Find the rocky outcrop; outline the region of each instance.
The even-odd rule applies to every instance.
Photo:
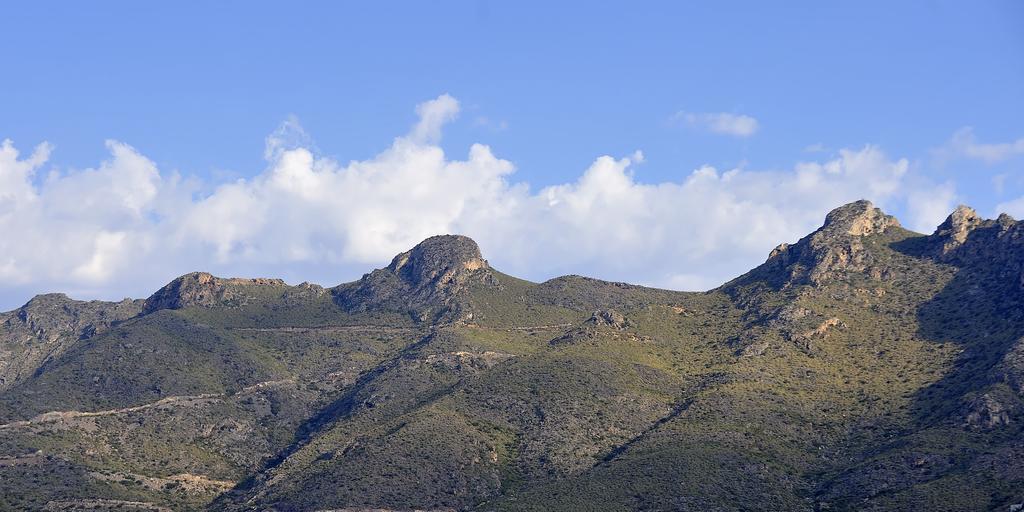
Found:
[[[846,328],[848,324],[836,317],[831,317],[824,320],[814,328],[798,332],[784,332],[785,335],[802,350],[809,352],[815,349],[814,343],[828,337],[833,330]]]
[[[791,303],[777,308],[763,320],[755,320],[740,333],[729,340],[729,345],[735,348],[735,355],[745,357],[763,355],[770,346],[773,339],[781,339],[789,342],[805,353],[812,353],[818,349],[817,344],[831,336],[835,331],[846,329],[848,324],[837,317],[826,317],[800,305]]]
[[[456,371],[465,369],[474,370],[482,370],[490,368],[499,363],[515,357],[514,355],[495,351],[472,352],[466,351],[456,351],[447,353],[435,354],[431,354],[425,357],[423,361],[429,365],[434,365],[443,367],[449,370]]]
[[[802,284],[819,285],[835,280],[850,272],[866,274],[877,279],[885,278],[885,267],[878,264],[874,256],[864,245],[864,237],[883,234],[894,228],[900,228],[898,221],[893,217],[885,214],[868,201],[860,200],[835,209],[828,214],[822,227],[794,244],[781,244],[772,251],[764,264],[751,272],[726,285],[725,289],[753,280],[760,280],[780,289]]]
[[[210,307],[220,305],[243,305],[257,297],[260,288],[283,288],[288,287],[283,280],[259,278],[252,279],[234,278],[220,278],[205,272],[194,272],[177,278],[146,299],[143,313],[147,314],[164,309],[180,309],[188,307]]]
[[[790,279],[794,281],[808,281],[814,284],[820,284],[830,280],[846,272],[862,272],[869,271],[874,263],[872,254],[864,248],[862,237],[882,233],[891,228],[900,226],[894,217],[886,215],[867,201],[861,200],[836,209],[829,213],[822,227],[811,235],[780,255],[783,261],[796,257]]]
[[[138,315],[142,309],[142,300],[125,300],[118,302],[88,301],[76,301],[63,294],[38,295],[16,311],[0,314],[0,390],[6,389],[36,373],[47,361],[60,355],[76,342],[107,330],[112,324]]]
[[[114,322],[126,319],[139,314],[141,307],[141,301],[128,299],[118,302],[90,301],[79,301],[71,299],[63,294],[47,294],[36,296],[23,306],[10,314],[3,324],[6,329],[14,329],[29,333],[41,341],[48,342],[73,333],[79,335],[90,335],[109,326]]]
[[[961,205],[943,222],[929,238],[928,254],[938,260],[960,266],[983,266],[1002,265],[1019,272],[1024,266],[1024,224],[1004,213],[996,219],[983,219],[971,208]]]
[[[986,393],[970,401],[965,408],[964,413],[964,423],[967,428],[988,430],[1011,424],[1011,407],[1005,404],[998,397],[991,393]]]
[[[628,331],[632,324],[629,319],[619,312],[613,309],[601,309],[593,312],[590,317],[577,326],[570,329],[561,335],[548,342],[552,345],[570,344],[595,340],[602,336],[628,341],[646,341],[646,338]]]
[[[742,331],[730,337],[728,342],[738,356],[756,356],[764,354],[773,343],[788,341],[807,354],[815,350],[815,342],[827,338],[833,330],[846,327],[840,319],[804,308],[799,299],[812,296],[849,297],[866,292],[864,280],[884,281],[893,279],[896,274],[891,265],[887,251],[877,246],[912,234],[902,228],[895,218],[882,212],[869,201],[860,200],[839,207],[828,213],[821,227],[793,244],[783,243],[772,250],[765,263],[721,287],[744,312],[745,325]],[[767,299],[774,292],[783,294],[787,299],[782,303]]]
[[[595,326],[604,326],[620,330],[624,329],[629,326],[629,322],[624,315],[614,310],[596,310],[586,322],[588,324]]]
[[[472,319],[472,308],[467,296],[471,285],[501,287],[498,278],[482,255],[476,243],[468,237],[455,235],[442,235],[428,238],[409,251],[397,255],[388,266],[365,275],[359,281],[334,288],[336,301],[349,311],[364,311],[378,309],[390,309],[408,312],[417,322],[443,322],[468,321]]]
[[[415,289],[430,288],[439,290],[453,284],[464,282],[474,271],[481,270],[486,271],[491,268],[483,258],[477,243],[468,237],[457,235],[442,235],[428,238],[410,250],[396,256],[386,269],[398,276],[411,287]]]
[[[959,205],[944,222],[940,224],[933,235],[939,242],[939,254],[944,255],[948,254],[964,244],[970,232],[976,228],[984,224],[984,220],[980,218],[975,210],[965,205]]]
[[[876,208],[870,201],[860,200],[837,208],[833,210],[827,215],[823,227],[811,236],[818,240],[835,239],[838,235],[865,236],[884,232],[890,228],[900,226],[896,218],[883,213],[880,209]]]

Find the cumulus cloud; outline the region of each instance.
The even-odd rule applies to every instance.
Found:
[[[997,163],[1008,160],[1016,156],[1024,154],[1024,137],[1011,142],[999,143],[983,143],[978,141],[972,127],[964,127],[956,131],[945,147],[939,150],[939,155],[946,158],[953,157],[964,157],[981,161],[990,164]]]
[[[1024,197],[1018,197],[1020,198],[998,204],[996,208],[997,213],[1006,213],[1018,219],[1024,219]]]
[[[712,133],[740,137],[749,137],[756,133],[760,127],[757,120],[751,116],[731,113],[700,113],[678,112],[674,118],[684,121],[690,126],[708,131]]]
[[[946,218],[955,207],[957,200],[955,188],[952,183],[947,182],[939,185],[920,187],[911,187],[907,199],[907,208],[910,220],[909,228],[919,232],[930,233]]]
[[[460,111],[459,101],[447,94],[443,94],[437,98],[423,103],[417,106],[416,111],[420,119],[413,129],[410,138],[414,141],[424,143],[434,143],[439,142],[443,125],[455,119]]]
[[[145,268],[145,261],[133,259],[159,242],[163,226],[173,221],[173,211],[189,201],[189,196],[175,175],[162,176],[155,165],[126,144],[114,141],[106,142],[111,156],[97,167],[66,174],[52,172],[38,180],[35,175],[48,157],[51,147],[45,143],[38,146],[30,157],[21,160],[11,141],[5,141],[0,152],[0,180],[4,194],[0,196],[0,228],[6,235],[0,239],[0,278],[6,286],[33,285],[47,289],[53,286],[68,285],[72,290],[96,286],[106,288],[119,270],[139,271]]]
[[[892,159],[875,146],[841,150],[830,160],[802,162],[787,170],[763,171],[701,167],[674,181],[642,183],[633,174],[644,159],[640,151],[623,157],[600,156],[575,180],[534,190],[513,180],[515,167],[483,144],[473,144],[462,158],[449,156],[437,145],[444,125],[456,118],[460,104],[445,94],[418,107],[419,121],[377,156],[345,164],[320,156],[297,121],[291,118],[267,139],[267,168],[253,177],[209,186],[165,172],[126,143],[108,141],[109,158],[94,168],[39,176],[52,148],[45,143],[23,158],[9,140],[0,145],[0,275],[0,299],[10,308],[38,292],[60,290],[82,297],[144,296],[178,274],[201,269],[224,275],[273,276],[296,282],[306,280],[331,285],[355,278],[430,235],[461,232],[476,239],[493,265],[510,273],[539,280],[570,272],[679,289],[707,289],[757,264],[779,242],[791,242],[819,226],[831,207],[865,197],[884,207],[906,207],[915,219],[934,219],[955,196],[950,185],[926,188],[913,177],[906,159]]]

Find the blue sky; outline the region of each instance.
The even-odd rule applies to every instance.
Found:
[[[10,139],[24,161],[41,142],[53,148],[30,172],[31,194],[57,197],[54,176],[77,176],[117,159],[105,140],[119,141],[154,166],[161,198],[174,174],[191,183],[175,192],[192,206],[238,178],[253,184],[279,164],[265,152],[268,136],[292,119],[289,148],[303,147],[324,162],[374,161],[419,121],[415,107],[448,94],[458,103],[440,137],[420,142],[441,148],[452,161],[463,160],[472,144],[480,143],[515,168],[494,178],[534,200],[584,188],[581,180],[602,155],[631,160],[623,169],[630,186],[680,184],[706,165],[721,174],[735,168],[765,177],[798,173],[799,163],[843,160],[841,150],[861,151],[869,147],[907,166],[894,190],[861,179],[862,189],[839,181],[833,185],[864,192],[913,227],[928,226],[938,209],[963,201],[992,216],[1000,205],[1024,215],[1024,2],[753,2],[575,3],[477,2],[272,3],[8,2],[0,19],[0,139]],[[680,288],[706,288],[764,258],[768,237],[737,246],[721,243],[681,246],[631,236],[653,211],[630,210],[637,224],[623,227],[615,243],[638,243],[651,258],[686,261],[686,272],[663,268],[654,273],[629,267],[598,243],[574,257],[552,258],[508,241],[532,239],[528,225],[513,233],[442,215],[435,224],[378,234],[375,251],[354,250],[346,245],[368,240],[350,234],[308,234],[299,248],[272,256],[255,249],[275,232],[257,229],[225,250],[211,237],[160,267],[136,288],[119,284],[133,265],[101,252],[101,234],[122,233],[123,252],[156,246],[130,242],[136,234],[160,238],[169,230],[168,198],[161,205],[93,218],[77,229],[83,236],[82,261],[59,261],[40,268],[12,248],[0,246],[0,261],[29,277],[0,291],[0,305],[13,305],[35,292],[57,289],[106,297],[139,293],[193,264],[229,273],[271,273],[297,279],[345,280],[387,258],[381,256],[431,230],[495,231],[506,235],[480,244],[500,253],[486,255],[535,280],[568,271]],[[795,221],[769,235],[798,237],[825,206],[810,199]],[[36,206],[31,216],[44,231],[60,218],[53,210]],[[728,190],[738,205],[760,202],[759,195]],[[530,211],[541,225],[561,213]],[[123,178],[115,164],[104,175],[114,183]],[[610,209],[630,201],[603,195]],[[725,266],[712,265],[724,254],[737,255]],[[757,123],[737,132],[737,118]],[[88,265],[112,271],[83,273]],[[401,216],[381,225],[404,224]],[[673,224],[655,228],[670,234]]]

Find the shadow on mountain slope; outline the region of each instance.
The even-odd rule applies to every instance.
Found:
[[[369,371],[360,376],[350,388],[335,400],[323,407],[299,426],[296,430],[293,441],[273,457],[265,462],[260,472],[240,482],[231,493],[224,495],[226,499],[237,499],[261,482],[261,478],[281,464],[289,457],[304,447],[318,434],[333,423],[350,415],[361,403],[366,389],[381,375],[396,368],[401,361],[431,342],[439,333],[433,330],[411,343],[393,357],[384,361]]]
[[[948,368],[938,379],[909,396],[909,418],[904,430],[882,446],[869,447],[858,456],[860,461],[822,484],[819,497],[843,497],[830,503],[832,510],[882,510],[924,508],[931,510],[1002,510],[1024,500],[1020,490],[1024,484],[1024,439],[1022,433],[1024,354],[1024,224],[1003,216],[996,220],[980,220],[972,210],[961,206],[933,235],[909,238],[890,244],[895,251],[956,269],[940,291],[916,307],[917,337],[952,355]]]
[[[939,380],[920,391],[915,400],[914,412],[922,428],[947,420],[959,420],[971,427],[987,428],[1010,423],[1010,417],[1020,410],[1021,375],[1024,368],[1014,355],[1024,349],[1021,342],[1024,337],[1024,223],[1017,222],[1005,215],[996,220],[981,220],[970,208],[960,207],[931,236],[912,239],[894,245],[894,249],[918,257],[931,258],[958,269],[937,295],[922,304],[917,310],[918,334],[922,339],[941,344],[954,343],[961,348],[951,369]]]

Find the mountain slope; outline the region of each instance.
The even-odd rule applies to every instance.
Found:
[[[929,237],[911,232],[864,200],[834,209],[820,229],[793,244],[778,247],[764,264],[711,292],[683,293],[570,276],[537,284],[505,275],[490,266],[470,238],[434,236],[359,280],[329,289],[265,279],[224,279],[197,272],[177,279],[146,300],[115,304],[75,302],[47,314],[7,313],[1,343],[10,383],[0,393],[0,507],[15,509],[76,506],[230,510],[919,510],[991,510],[1024,501],[1024,416],[1024,224],[1005,216],[987,221],[962,206]],[[56,341],[57,349],[27,351],[26,333]]]

